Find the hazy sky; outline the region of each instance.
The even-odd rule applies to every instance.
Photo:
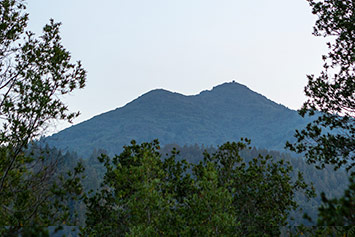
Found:
[[[306,74],[318,74],[322,64],[321,57],[326,51],[324,39],[315,37],[311,34],[315,19],[306,0],[255,0],[251,1],[239,0],[100,0],[28,0],[28,11],[30,15],[29,29],[39,34],[42,28],[51,18],[62,23],[61,32],[64,46],[71,52],[74,60],[81,60],[88,73],[87,88],[68,96],[66,100],[72,110],[79,110],[82,114],[74,123],[89,119],[93,116],[122,106],[144,93],[157,88],[162,88],[187,95],[195,94],[222,83],[234,80],[267,97],[292,109],[298,109],[304,100],[303,89],[307,82]],[[68,124],[60,124],[56,129],[61,129]]]

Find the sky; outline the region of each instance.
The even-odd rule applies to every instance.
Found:
[[[282,104],[292,109],[299,109],[305,99],[303,89],[307,82],[306,74],[319,74],[322,64],[321,55],[326,53],[325,39],[312,36],[312,29],[316,18],[305,0],[137,0],[27,0],[29,19],[28,29],[39,35],[43,27],[51,18],[62,23],[61,30],[62,42],[66,49],[70,51],[73,60],[80,60],[87,71],[87,86],[82,90],[74,92],[64,99],[72,111],[80,111],[81,115],[75,120],[74,124],[87,120],[96,115],[121,107],[141,95],[153,89],[161,88],[187,95],[193,95],[205,90],[211,90],[214,86],[234,80],[278,103]],[[71,124],[57,122],[50,132],[57,132]]]

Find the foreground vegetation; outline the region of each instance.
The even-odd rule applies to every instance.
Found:
[[[236,235],[241,236],[262,234],[272,236],[280,234],[280,226],[286,226],[289,212],[296,209],[297,205],[295,198],[296,191],[301,190],[310,198],[313,193],[304,181],[301,172],[295,180],[291,179],[290,175],[292,168],[288,162],[272,160],[270,156],[264,157],[260,155],[247,163],[238,153],[247,147],[247,143],[225,143],[213,154],[205,153],[203,161],[193,164],[183,160],[177,161],[175,151],[165,159],[161,159],[161,155],[158,151],[159,144],[155,142],[138,145],[133,142],[131,146],[127,146],[122,153],[111,160],[104,155],[99,159],[104,163],[106,171],[100,190],[93,195],[85,199],[87,210],[85,234],[99,233],[108,236],[124,235],[143,236],[161,235],[176,236],[195,236]]]

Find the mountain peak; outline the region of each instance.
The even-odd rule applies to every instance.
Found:
[[[255,93],[246,86],[242,84],[232,81],[233,82],[228,82],[215,86],[210,90],[206,90],[201,92],[200,94],[213,93],[217,93],[222,94],[222,95],[226,93],[228,94],[232,94],[236,95],[241,92],[246,92]]]
[[[140,96],[136,99],[126,105],[133,104],[155,104],[164,102],[169,101],[179,100],[180,98],[185,97],[187,97],[183,95],[175,92],[173,92],[163,89],[158,88],[160,89],[154,89]]]
[[[93,148],[102,148],[113,154],[119,152],[124,144],[128,144],[133,138],[139,142],[149,141],[158,138],[162,144],[175,143],[180,145],[193,144],[217,145],[229,141],[236,141],[243,137],[247,137],[253,140],[253,144],[258,147],[265,147],[273,149],[283,149],[285,142],[293,133],[294,128],[305,124],[297,113],[271,101],[265,97],[251,90],[245,86],[234,81],[219,85],[193,96],[188,96],[162,89],[155,89],[146,93],[124,106],[97,116],[89,120],[66,129],[45,139],[49,144],[64,149],[74,149],[81,154],[89,154]]]
[[[169,94],[174,92],[172,92],[162,88],[158,88],[156,89],[151,90],[148,92],[144,94]]]
[[[214,87],[213,87],[212,91],[213,89],[224,88],[240,88],[249,89],[248,87],[235,81],[236,80],[234,80],[230,82],[226,82],[221,84]]]

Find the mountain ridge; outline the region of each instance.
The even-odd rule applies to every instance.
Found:
[[[242,137],[248,137],[256,147],[271,149],[282,150],[287,139],[291,139],[295,128],[303,126],[308,122],[299,116],[297,112],[274,102],[262,95],[251,90],[247,86],[234,82],[220,84],[209,90],[205,90],[195,95],[185,95],[163,89],[157,89],[147,92],[123,106],[96,116],[79,124],[71,126],[43,140],[51,146],[55,146],[61,149],[75,150],[81,155],[89,155],[93,149],[104,149],[111,153],[117,153],[121,151],[123,145],[127,144],[133,139],[139,142],[148,141],[158,138],[162,144],[175,143],[180,145],[191,144],[218,145],[231,140],[238,140]]]

